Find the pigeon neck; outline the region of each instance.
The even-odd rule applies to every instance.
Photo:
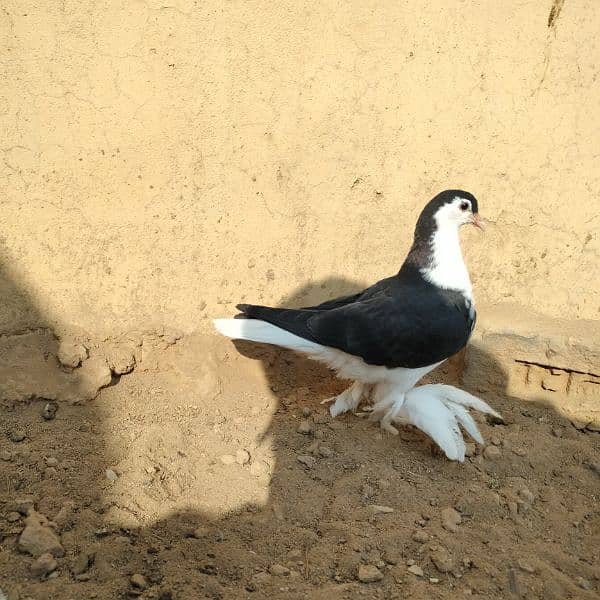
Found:
[[[467,298],[472,299],[472,288],[468,272],[461,251],[458,228],[454,226],[436,227],[427,237],[415,234],[415,239],[406,261],[416,267],[425,280],[441,288],[459,291]]]

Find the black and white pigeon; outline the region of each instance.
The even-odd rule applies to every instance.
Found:
[[[497,413],[480,399],[449,385],[435,384],[414,386],[422,377],[466,345],[474,327],[476,318],[470,278],[460,248],[459,229],[464,223],[483,228],[476,198],[470,193],[459,190],[447,190],[434,197],[421,212],[415,228],[413,244],[399,272],[358,293],[300,309],[276,308],[246,304],[236,306],[242,314],[233,319],[214,319],[216,330],[229,337],[277,345],[303,353],[335,370],[340,378],[354,380],[353,384],[333,400],[330,410],[333,417],[350,410],[355,411],[363,398],[371,401],[370,414],[387,432],[399,433],[392,423],[412,424],[431,436],[451,460],[464,461],[465,447],[460,425],[480,444],[484,440],[467,409],[471,408],[499,417]]]

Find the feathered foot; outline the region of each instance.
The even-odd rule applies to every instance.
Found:
[[[337,396],[323,400],[321,404],[332,402],[334,403],[329,408],[332,418],[349,411],[355,411],[363,398],[369,395],[371,389],[370,385],[355,381],[350,387]]]
[[[471,408],[501,418],[499,414],[479,398],[452,386],[441,384],[429,384],[414,388],[405,393],[388,394],[374,405],[371,414],[371,419],[379,420],[383,429],[398,431],[390,424],[394,422],[414,425],[432,438],[450,460],[464,461],[465,453],[465,444],[460,427],[464,428],[475,441],[483,445],[483,439],[476,424],[467,409]]]

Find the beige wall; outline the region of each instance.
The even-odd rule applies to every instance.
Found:
[[[445,187],[464,187],[479,196],[482,213],[495,223],[484,236],[465,230],[464,245],[478,298],[486,302],[508,301],[527,305],[547,315],[598,319],[600,302],[598,259],[600,251],[600,61],[600,3],[567,1],[553,29],[547,26],[552,1],[496,2],[201,2],[186,1],[64,2],[9,0],[0,11],[2,82],[0,89],[2,152],[0,163],[3,299],[11,302],[0,314],[2,332],[31,323],[31,315],[19,311],[18,293],[27,295],[42,317],[61,329],[81,328],[95,335],[163,325],[187,331],[208,326],[207,316],[230,314],[239,299],[277,303],[308,284],[337,279],[368,283],[397,269],[410,243],[414,221],[424,202]],[[332,280],[330,293],[338,293],[346,283]]]

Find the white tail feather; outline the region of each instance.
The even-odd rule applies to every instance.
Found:
[[[224,319],[213,319],[214,326],[221,334],[234,339],[240,339],[282,346],[283,347],[308,353],[313,353],[318,351],[324,347],[315,343],[295,335],[283,329],[264,321],[256,319],[242,319],[222,318]]]

